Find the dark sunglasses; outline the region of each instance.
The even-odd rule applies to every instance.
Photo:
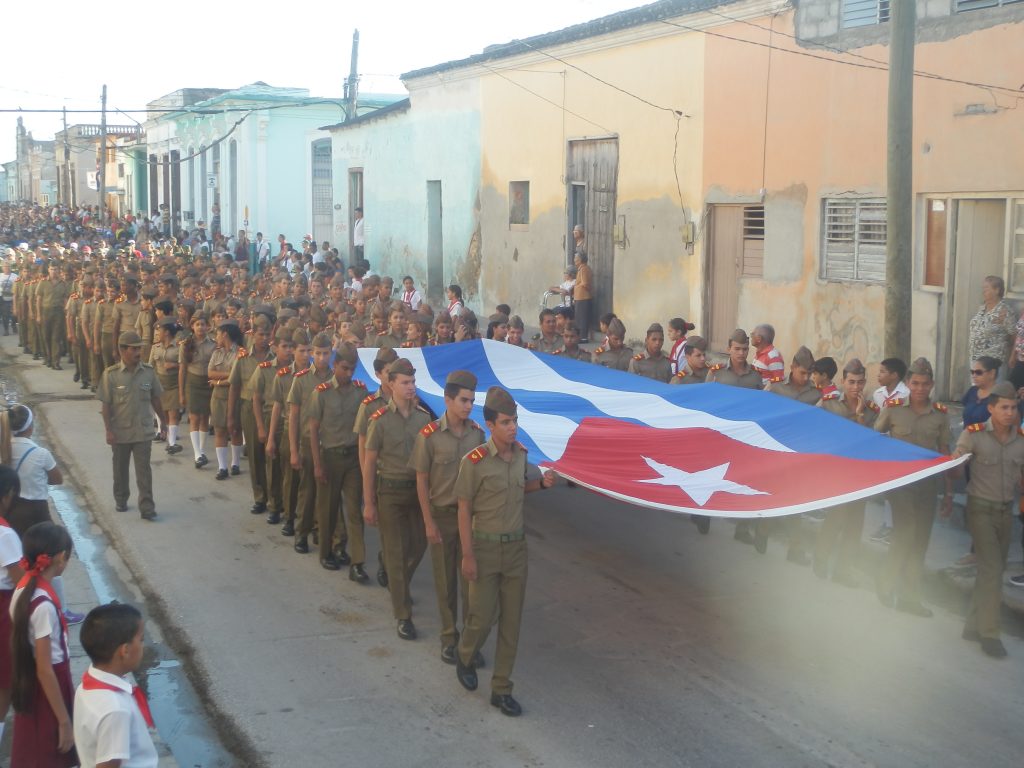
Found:
[[[969,373],[973,376],[980,376],[987,372],[989,372],[984,369],[971,369]]]

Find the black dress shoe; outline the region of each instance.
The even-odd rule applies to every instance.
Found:
[[[305,554],[309,552],[309,547],[307,539],[304,535],[296,538],[295,542],[293,547],[296,552],[301,554]]]
[[[167,446],[166,451],[169,455],[176,455],[183,451],[183,446],[179,444]]]
[[[334,549],[333,556],[341,566],[348,566],[351,562],[351,558],[342,546]]]
[[[475,651],[472,661],[472,665],[475,669],[479,669],[485,667],[485,659],[480,651]]]
[[[995,658],[1003,658],[1007,656],[1007,651],[999,638],[980,638],[981,646],[984,653],[989,656]]]
[[[340,570],[341,566],[333,556],[329,556],[325,558],[320,558],[320,564],[324,569],[334,571]]]
[[[895,606],[897,610],[912,615],[924,618],[929,618],[933,616],[933,612],[924,606],[920,602],[912,601],[906,601],[901,599],[897,601]]]
[[[230,474],[234,476],[236,476],[240,475],[240,467],[237,465],[232,465],[230,469]]]
[[[447,645],[442,648],[441,654],[441,659],[445,664],[454,665],[456,662],[456,649],[454,645]]]
[[[229,478],[228,470],[224,469],[219,469],[216,475],[215,474],[215,479],[219,481]]]
[[[456,675],[459,682],[467,691],[475,691],[478,686],[478,679],[475,668],[463,665],[456,652],[455,666],[456,668]]]
[[[151,510],[147,512],[140,512],[141,519],[148,521],[152,521],[156,519],[157,515],[156,510]]]
[[[126,503],[117,503],[115,507],[115,511],[122,512],[127,511],[128,507]]]
[[[382,553],[378,553],[378,557],[379,567],[376,576],[378,582],[380,586],[387,588],[389,583],[388,575],[384,566],[383,561]]]
[[[195,465],[196,469],[200,469],[210,462],[205,455],[200,455],[200,457],[195,460]]]
[[[80,386],[80,388],[84,390],[90,388],[90,383],[86,381],[83,381]]]
[[[349,569],[349,579],[354,582],[361,583],[359,584],[366,583],[369,579],[368,575],[365,571],[363,564],[359,563],[351,565]]]
[[[265,503],[261,502],[256,502],[258,503],[254,503],[250,510],[250,514],[261,514],[265,512],[267,508]]]
[[[517,701],[509,694],[500,694],[492,693],[490,701],[491,705],[499,708],[502,714],[507,716],[514,717],[520,716],[522,712],[521,707]]]
[[[280,513],[275,511],[269,514],[266,519],[266,523],[273,525],[279,524],[281,520],[281,516]]]
[[[80,372],[76,370],[73,376],[73,383],[77,383],[81,380],[81,376]]]
[[[694,523],[701,534],[706,535],[709,533],[711,520],[710,516],[700,515],[690,515],[691,519]]]
[[[417,637],[417,633],[414,625],[411,619],[398,620],[397,629],[398,638],[405,640],[415,640]]]
[[[290,537],[295,535],[294,522],[289,520],[282,526],[281,533],[282,535]]]

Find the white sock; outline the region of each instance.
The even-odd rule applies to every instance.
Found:
[[[190,431],[190,439],[194,449],[195,459],[198,460],[202,454],[200,439],[200,432],[196,431]]]
[[[242,446],[233,444],[230,446],[231,460],[231,466],[240,466],[240,462],[242,451]]]
[[[168,446],[175,446],[177,443],[179,426],[176,424],[169,424],[167,430],[168,428]]]
[[[228,459],[228,448],[218,446],[215,448],[219,470],[226,470],[228,467],[227,463]]]
[[[197,433],[198,434],[199,448],[201,454],[205,455],[205,448],[207,440],[208,435],[208,431],[202,431]]]

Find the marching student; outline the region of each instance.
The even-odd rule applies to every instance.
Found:
[[[12,657],[11,636],[11,614],[10,607],[14,588],[23,576],[23,572],[19,564],[23,554],[20,538],[7,521],[7,517],[20,491],[20,483],[17,473],[11,468],[0,464],[0,739],[2,739],[5,719],[10,708],[11,696]]]

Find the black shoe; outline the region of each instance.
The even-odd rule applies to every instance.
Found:
[[[229,476],[228,470],[224,469],[219,469],[216,475],[215,474],[215,479],[219,481],[222,480],[227,479]]]
[[[261,502],[256,502],[258,503],[254,503],[250,510],[250,514],[261,514],[265,512],[267,508],[265,503]]]
[[[753,540],[753,545],[756,551],[760,554],[765,554],[767,550],[768,537],[766,532],[762,530],[763,526],[759,524],[756,525]]]
[[[933,612],[924,606],[920,602],[912,601],[906,601],[901,599],[897,601],[895,606],[897,610],[912,615],[924,618],[929,618],[933,616]]]
[[[126,503],[120,502],[121,503],[116,503],[115,510],[121,512],[127,511],[128,507]]]
[[[459,682],[467,691],[475,691],[478,686],[478,679],[475,668],[471,666],[463,666],[457,652],[456,653],[455,665],[456,669],[456,675]]]
[[[200,469],[209,463],[209,461],[205,455],[200,455],[200,457],[195,460],[195,465],[196,469]]]
[[[352,562],[350,557],[343,547],[336,547],[333,552],[334,557],[340,565],[345,566],[349,565]]]
[[[81,376],[80,372],[76,370],[73,376],[73,383],[77,383],[81,380]]]
[[[472,660],[472,664],[474,668],[479,669],[485,667],[485,660],[481,652],[477,651],[474,655]]]
[[[702,535],[706,535],[709,533],[711,520],[710,516],[700,515],[691,515],[690,517],[691,521],[695,524],[698,530]]]
[[[340,570],[341,566],[333,556],[329,556],[325,558],[320,558],[320,564],[324,569],[334,571]]]
[[[281,521],[281,517],[280,513],[275,511],[271,513],[267,516],[266,521],[268,524],[275,525],[279,524]]]
[[[517,701],[509,694],[498,694],[492,693],[490,701],[491,705],[499,708],[502,714],[511,717],[516,717],[520,716],[522,712],[521,707]]]
[[[382,553],[378,553],[378,557],[379,567],[376,576],[379,585],[383,587],[387,588],[389,583],[388,575],[384,566],[383,561]]]
[[[161,433],[156,433],[153,438],[152,442],[156,443],[165,441],[165,437],[160,434]]]
[[[152,510],[147,512],[140,512],[141,519],[148,521],[152,521],[156,519],[157,515],[156,510]]]
[[[1000,639],[988,638],[980,638],[981,646],[984,653],[989,656],[995,658],[1003,658],[1007,656],[1007,652]]]
[[[90,383],[86,381],[83,381],[80,386],[81,389],[85,390],[90,388]]]
[[[183,446],[179,444],[174,445],[168,445],[165,450],[170,455],[176,455],[183,451]]]
[[[405,640],[415,640],[417,637],[417,633],[414,625],[411,619],[398,620],[397,629],[398,638]]]
[[[787,561],[791,562],[800,566],[806,566],[810,565],[810,559],[807,554],[807,553],[802,550],[792,550],[787,553]]]
[[[281,530],[281,535],[289,537],[295,535],[294,521],[286,521]]]
[[[447,645],[442,647],[441,655],[441,659],[445,664],[454,665],[456,662],[456,649],[455,645]]]
[[[964,629],[962,633],[962,639],[972,642],[981,642],[982,639],[978,632],[975,630]]]
[[[351,565],[349,569],[349,580],[361,584],[366,583],[369,579],[368,575],[365,571],[363,564],[359,563]]]
[[[230,469],[230,474],[234,476],[236,476],[240,475],[240,467],[237,465],[232,465]]]
[[[296,553],[305,554],[309,552],[309,544],[306,536],[300,536],[296,538],[293,548]]]

